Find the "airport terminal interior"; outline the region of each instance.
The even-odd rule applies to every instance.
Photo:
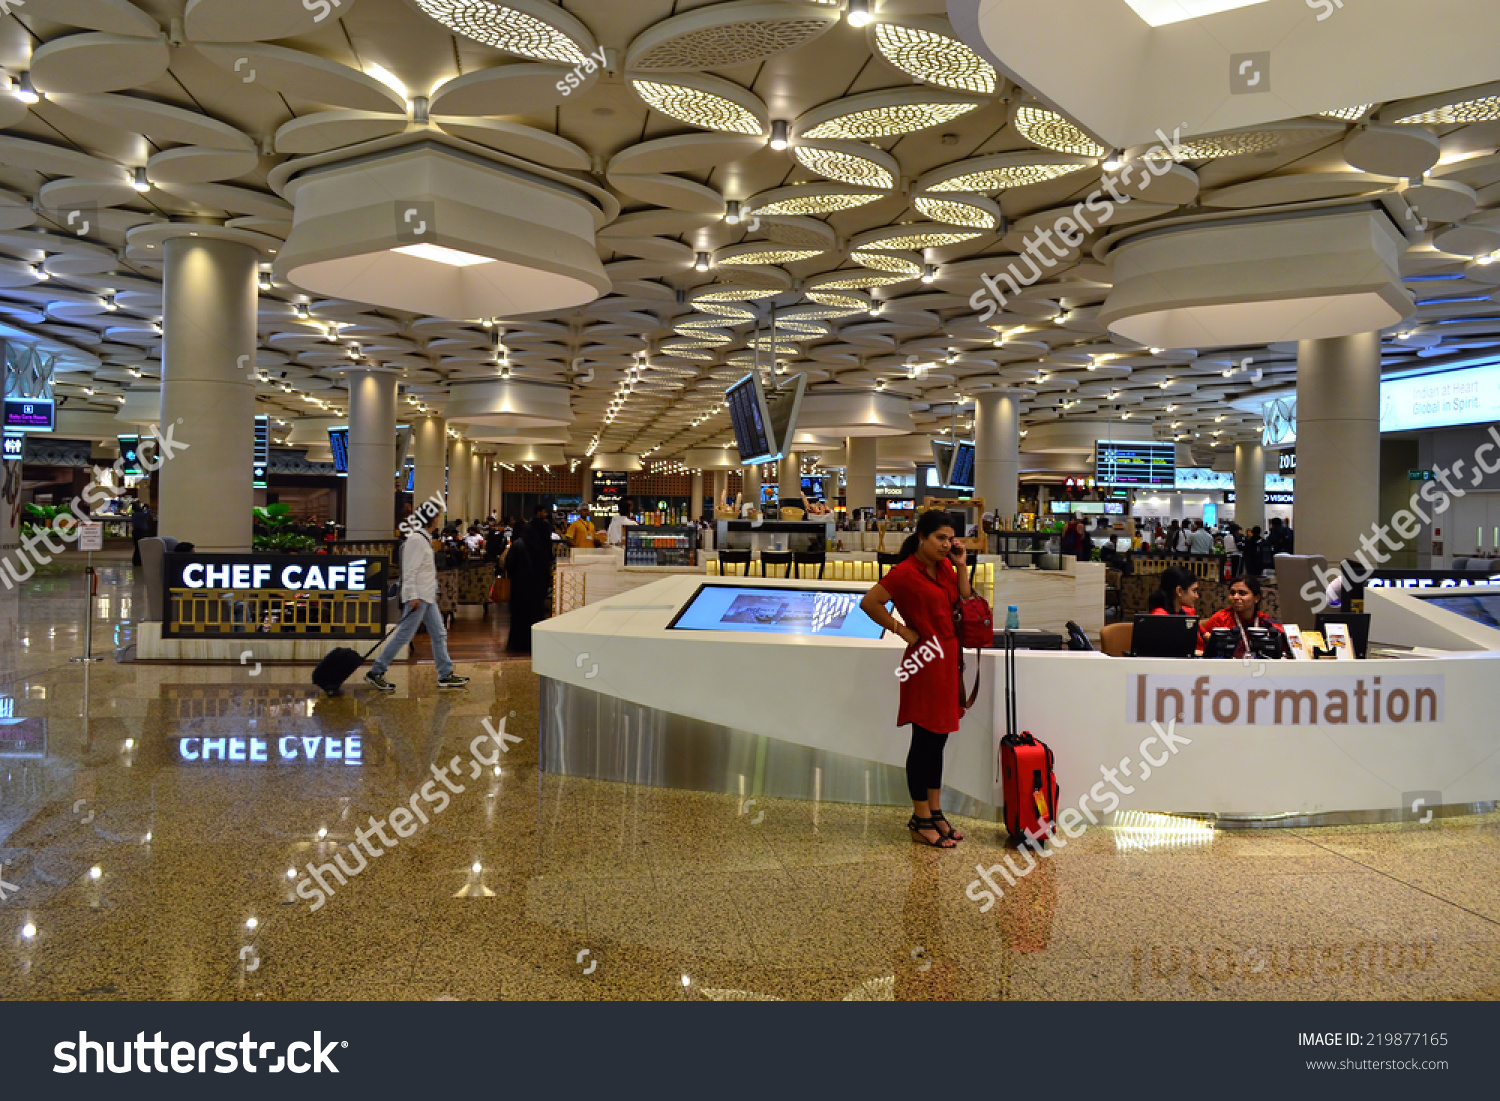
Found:
[[[1500,8],[1488,0],[1359,0],[0,0],[0,329],[5,413],[0,486],[0,1000],[1490,1000],[1500,997],[1500,60]],[[935,780],[917,741],[946,735]]]

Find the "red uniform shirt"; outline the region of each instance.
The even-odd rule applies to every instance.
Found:
[[[957,731],[962,715],[959,698],[958,643],[952,614],[959,597],[956,569],[946,557],[937,564],[937,580],[930,577],[915,554],[892,569],[880,582],[890,595],[901,619],[919,635],[918,645],[908,647],[903,657],[903,668],[910,670],[909,660],[920,666],[901,682],[897,726],[915,723],[938,734]],[[925,645],[927,657],[917,656]]]
[[[1241,624],[1233,609],[1225,608],[1199,623],[1197,649],[1203,651],[1213,630],[1223,628],[1238,628]],[[1266,628],[1284,633],[1284,628],[1281,623],[1263,613],[1257,612],[1253,623],[1247,626]],[[1240,631],[1233,657],[1238,658],[1246,655],[1246,636]]]

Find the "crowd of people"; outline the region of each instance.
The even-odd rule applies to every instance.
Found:
[[[1257,524],[1247,531],[1231,520],[1216,531],[1204,525],[1202,520],[1171,521],[1165,528],[1160,522],[1155,524],[1149,541],[1151,549],[1179,554],[1194,555],[1224,554],[1230,559],[1231,576],[1243,575],[1257,578],[1272,569],[1276,555],[1294,553],[1294,533],[1291,526],[1278,517],[1272,517],[1265,533]]]

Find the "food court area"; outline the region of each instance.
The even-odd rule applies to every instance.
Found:
[[[465,8],[432,0],[37,0],[0,7],[0,329],[4,406],[0,491],[0,1000],[1494,1000],[1500,991],[1500,63],[1452,44],[1500,36],[1494,4],[1452,0],[1430,21],[1384,0],[1319,12],[1286,0],[1108,0],[1028,6],[965,0],[487,0]],[[1016,779],[1014,752],[1044,742],[1045,770]]]

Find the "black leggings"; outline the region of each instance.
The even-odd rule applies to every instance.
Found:
[[[929,789],[940,789],[942,785],[942,755],[949,733],[935,733],[913,722],[912,727],[912,739],[906,765],[909,792],[913,801],[926,801]]]

